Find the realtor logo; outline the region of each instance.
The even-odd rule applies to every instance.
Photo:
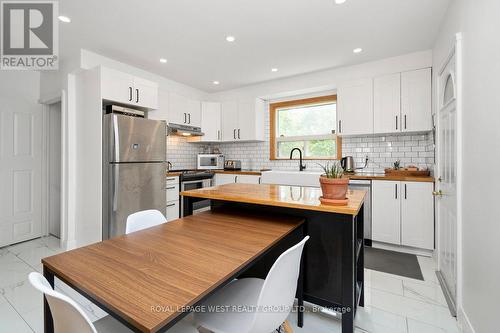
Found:
[[[58,69],[58,3],[55,1],[1,1],[1,25],[2,29],[1,38],[0,69],[21,70],[53,70]]]

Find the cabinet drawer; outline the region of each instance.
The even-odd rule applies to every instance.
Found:
[[[174,201],[178,201],[179,199],[179,184],[177,183],[169,184],[167,181],[166,192],[166,198],[167,202]]]
[[[179,177],[177,176],[173,176],[175,177],[167,177],[166,180],[166,184],[169,185],[179,184]]]
[[[175,201],[169,202],[167,202],[167,206],[166,209],[167,215],[166,217],[168,222],[175,220],[179,218],[179,200]]]

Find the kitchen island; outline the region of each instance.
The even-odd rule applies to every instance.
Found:
[[[299,282],[298,301],[301,307],[305,301],[342,313],[342,332],[349,333],[354,332],[354,320],[357,306],[364,306],[364,253],[363,230],[363,207],[366,190],[349,190],[347,195],[349,202],[347,206],[329,206],[320,204],[321,189],[317,188],[263,184],[228,184],[219,186],[182,192],[179,194],[187,198],[188,213],[192,213],[192,204],[201,199],[211,199],[211,210],[216,211],[223,208],[232,208],[241,211],[247,210],[301,217],[306,220],[304,230],[305,234],[311,237],[305,248],[303,258],[303,271]],[[294,244],[290,243],[277,248],[269,253],[254,267],[245,273],[245,276],[255,276],[264,278],[277,257],[288,247]],[[299,326],[303,325],[302,311],[299,311]]]

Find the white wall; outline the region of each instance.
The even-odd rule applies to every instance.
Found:
[[[500,293],[498,282],[500,278],[500,248],[497,243],[500,238],[500,205],[498,204],[500,183],[499,177],[478,174],[479,169],[495,170],[500,161],[500,132],[498,128],[500,121],[500,96],[498,92],[500,72],[500,39],[498,35],[500,28],[500,0],[454,0],[451,5],[435,44],[434,53],[434,64],[441,64],[453,43],[456,32],[462,32],[463,38],[463,163],[463,204],[461,208],[463,217],[463,279],[462,302],[463,312],[467,318],[459,318],[468,322],[477,333],[498,332],[498,316]]]

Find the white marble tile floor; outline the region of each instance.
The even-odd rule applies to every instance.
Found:
[[[355,321],[356,333],[456,333],[460,332],[455,319],[450,315],[442,292],[435,276],[435,263],[432,258],[418,257],[424,278],[422,281],[371,270],[365,270],[365,307],[358,309]],[[57,238],[45,237],[0,249],[0,332],[43,332],[43,312],[42,295],[31,287],[27,279],[29,272],[42,270],[40,262],[41,258],[62,252]],[[341,333],[340,319],[320,313],[306,312],[304,328],[298,328],[296,322],[296,314],[292,313],[288,318],[295,333]],[[69,287],[56,279],[56,289],[75,299],[94,322],[106,315],[106,313]]]

